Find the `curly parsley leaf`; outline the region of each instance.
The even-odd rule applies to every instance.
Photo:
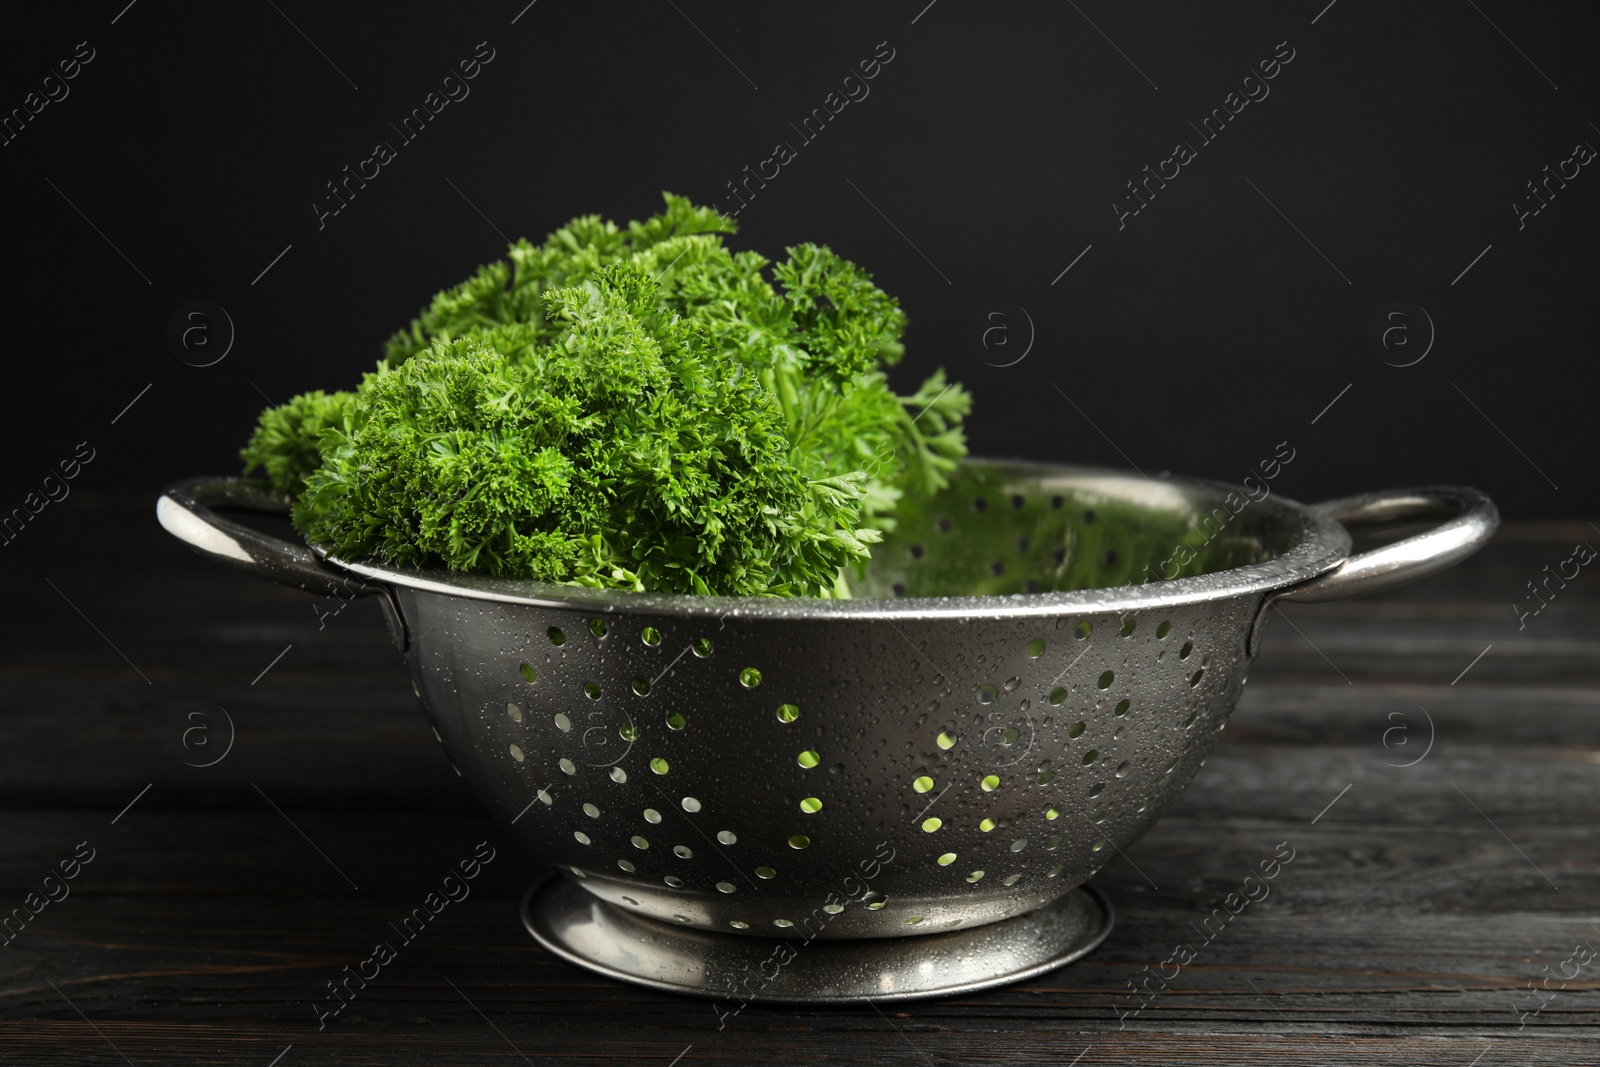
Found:
[[[351,410],[355,397],[353,393],[315,391],[295,396],[285,404],[264,409],[250,440],[240,454],[246,463],[246,473],[260,469],[276,491],[287,494],[299,491],[306,476],[319,467],[322,461],[318,441],[324,431],[343,425]]]
[[[820,245],[796,245],[780,263],[722,245],[732,221],[667,193],[665,212],[624,228],[593,215],[574,219],[537,246],[523,239],[466,281],[437,295],[418,318],[387,342],[384,358],[354,393],[308,393],[265,413],[242,456],[283,491],[298,495],[293,517],[302,533],[342,556],[611,588],[745,595],[844,595],[840,568],[866,559],[906,493],[924,496],[940,490],[966,450],[962,424],[971,396],[938,372],[909,397],[894,394],[884,371],[903,355],[904,312],[863,270]]]

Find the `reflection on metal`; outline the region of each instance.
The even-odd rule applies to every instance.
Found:
[[[600,974],[641,985],[725,1001],[730,1012],[745,1002],[848,1003],[864,1000],[905,1000],[975,991],[1014,982],[1063,966],[1091,952],[1109,933],[1113,924],[1112,906],[1092,887],[1080,888],[1022,917],[968,929],[938,932],[914,939],[794,942],[770,938],[711,935],[643,917],[626,908],[597,901],[578,884],[553,877],[531,888],[523,900],[522,917],[527,930],[550,952]]]

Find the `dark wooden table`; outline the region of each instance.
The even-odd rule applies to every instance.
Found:
[[[516,905],[542,868],[517,854],[438,753],[374,604],[358,601],[319,630],[309,598],[215,568],[162,534],[152,518],[152,500],[81,495],[48,511],[0,555],[7,608],[0,647],[0,906],[5,911],[63,894],[45,875],[85,854],[65,898],[48,902],[0,949],[0,1064],[1444,1064],[1444,1067],[1600,1063],[1600,962],[1569,962],[1580,945],[1600,949],[1600,578],[1586,569],[1520,630],[1513,602],[1532,604],[1525,584],[1600,536],[1587,522],[1504,528],[1497,542],[1450,574],[1366,601],[1291,610],[1273,621],[1239,712],[1181,806],[1096,879],[1119,912],[1106,944],[1085,960],[1053,974],[989,993],[883,1009],[749,1008],[721,1029],[708,1003],[601,980],[550,957],[521,932]],[[451,905],[321,1031],[315,1010],[328,987],[483,840],[499,847],[465,902]],[[1147,966],[1156,969],[1257,863],[1288,841],[1296,857],[1274,881],[1141,1010],[1129,986]],[[201,700],[227,709],[235,734],[187,716]]]

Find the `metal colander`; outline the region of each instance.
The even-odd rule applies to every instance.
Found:
[[[510,834],[567,875],[529,900],[527,922],[537,937],[572,960],[629,980],[714,995],[777,938],[816,944],[747,1000],[919,995],[991,985],[1073,959],[1106,935],[1110,910],[1078,888],[1165,813],[1202,764],[1243,690],[1261,616],[1270,600],[1330,600],[1377,590],[1450,565],[1480,547],[1499,522],[1492,502],[1472,489],[1435,488],[1378,494],[1309,507],[1275,496],[1242,505],[1235,486],[1168,477],[1153,480],[1097,469],[970,461],[940,497],[908,509],[866,569],[851,575],[854,600],[765,600],[605,592],[437,572],[399,571],[326,558],[218,515],[213,507],[280,508],[253,481],[202,479],[169,487],[157,510],[168,531],[217,558],[309,590],[377,593],[444,752]],[[1356,557],[1342,522],[1399,520],[1451,516],[1432,530]],[[881,940],[921,936],[909,953]]]

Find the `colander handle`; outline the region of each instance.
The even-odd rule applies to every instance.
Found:
[[[1373,492],[1316,504],[1315,511],[1347,525],[1370,524],[1448,516],[1448,520],[1428,531],[1346,559],[1340,566],[1300,585],[1273,595],[1269,600],[1311,603],[1345,600],[1393,588],[1447,568],[1467,558],[1489,541],[1500,523],[1498,509],[1486,495],[1472,488],[1443,486]]]
[[[166,487],[156,506],[158,520],[169,533],[212,559],[264,578],[311,592],[344,598],[387,592],[382,585],[371,583],[324,563],[305,547],[257,530],[217,513],[218,508],[288,515],[289,501],[273,493],[263,481],[237,477],[189,479]]]

